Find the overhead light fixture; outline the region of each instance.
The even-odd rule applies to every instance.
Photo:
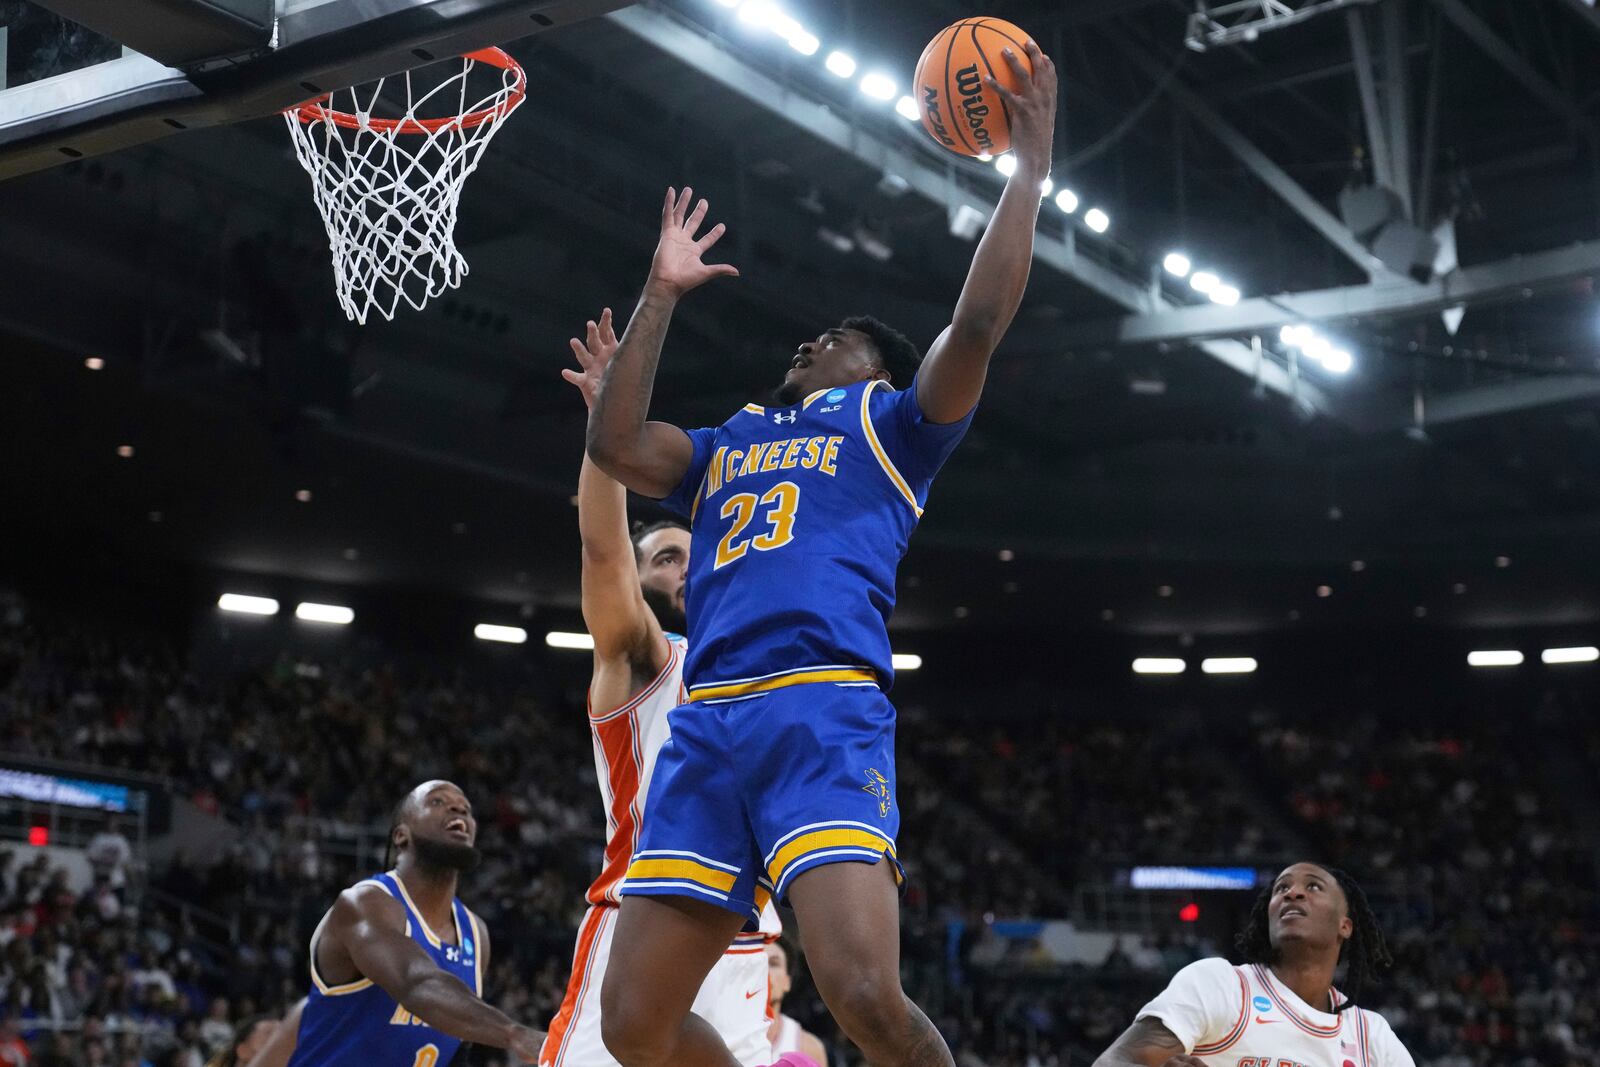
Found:
[[[1180,658],[1140,657],[1133,660],[1132,667],[1134,673],[1144,675],[1172,675],[1184,673],[1186,669],[1186,661]]]
[[[1600,649],[1593,646],[1544,649],[1541,655],[1541,661],[1546,664],[1561,664],[1588,663],[1600,660]]]
[[[842,79],[851,77],[857,68],[857,64],[854,58],[840,51],[833,51],[825,58],[825,67],[829,72]]]
[[[982,151],[975,158],[980,162],[986,163],[990,162],[995,157],[986,151]]]
[[[1221,285],[1221,281],[1216,274],[1208,271],[1195,271],[1189,280],[1191,288],[1197,292],[1208,296]]]
[[[1201,666],[1203,672],[1207,674],[1241,674],[1254,673],[1258,666],[1256,659],[1249,657],[1218,657],[1203,659]]]
[[[307,503],[311,501],[313,497],[312,491],[308,489],[299,489],[294,494],[297,501],[303,503]]]
[[[1322,360],[1324,368],[1335,374],[1348,373],[1353,367],[1353,356],[1348,351],[1341,349],[1333,349]]]
[[[1064,188],[1056,193],[1055,204],[1062,212],[1070,215],[1076,212],[1080,204],[1079,196],[1072,190],[1068,188]]]
[[[895,109],[897,114],[909,121],[917,121],[920,117],[919,107],[913,97],[907,96],[901,96],[897,102]]]
[[[885,102],[895,99],[898,92],[895,82],[888,76],[880,72],[868,72],[860,81],[859,88],[862,93],[870,98]]]
[[[1280,341],[1285,344],[1297,347],[1302,345],[1313,336],[1312,328],[1306,325],[1286,325],[1280,329]]]
[[[117,447],[116,454],[121,458],[132,458],[135,453],[134,447],[130,445],[122,445]]]
[[[1054,189],[1054,181],[1048,174],[1041,182],[1040,186],[1041,192],[1041,198],[1048,198]]]
[[[778,21],[783,18],[783,14],[771,0],[746,0],[739,7],[737,12],[739,21],[754,28],[761,29],[775,28]]]
[[[219,597],[217,605],[219,609],[228,612],[267,616],[275,615],[279,609],[278,601],[271,598],[231,593],[224,593]]]
[[[949,217],[949,230],[952,236],[965,240],[971,240],[979,234],[989,218],[985,212],[970,204],[962,203],[952,210]]]
[[[95,371],[103,369],[104,365],[104,360],[100,357],[87,357],[85,360],[85,367],[90,370]]]
[[[1208,294],[1210,299],[1217,304],[1225,306],[1233,306],[1237,304],[1241,297],[1240,291],[1232,285],[1220,284]]]
[[[923,663],[922,656],[915,654],[894,653],[892,657],[892,667],[897,671],[910,671],[920,669]]]
[[[1302,351],[1309,357],[1320,362],[1324,361],[1333,353],[1333,346],[1327,339],[1317,335],[1313,335],[1301,344]]]
[[[734,8],[738,7],[741,0],[715,0],[722,6],[728,8]]]
[[[1181,252],[1172,252],[1167,254],[1163,261],[1163,266],[1166,272],[1178,278],[1184,278],[1188,276],[1192,268],[1191,260]]]
[[[479,639],[487,641],[517,644],[522,644],[526,642],[528,635],[525,629],[519,627],[482,623],[475,625],[474,636]]]
[[[1099,208],[1091,208],[1084,214],[1084,221],[1088,228],[1097,233],[1104,234],[1108,229],[1111,221],[1109,215]]]
[[[354,613],[349,607],[309,602],[302,602],[297,605],[295,614],[297,618],[305,621],[341,625],[347,625],[353,621]]]
[[[1504,667],[1521,665],[1524,661],[1524,656],[1522,652],[1514,650],[1483,650],[1470,652],[1468,656],[1468,664],[1474,667]]]
[[[993,164],[996,170],[1007,178],[1014,174],[1017,168],[1017,161],[1015,156],[1009,152],[994,159]]]
[[[553,631],[546,634],[546,645],[552,648],[570,650],[591,650],[595,647],[592,636],[586,633],[578,633]]]
[[[853,238],[860,250],[870,258],[878,262],[887,262],[893,257],[893,249],[880,238],[863,228],[858,226],[854,231]]]
[[[803,55],[808,56],[814,55],[820,47],[820,40],[812,34],[803,31],[796,35],[788,38],[788,43],[791,48]]]
[[[828,227],[821,227],[817,232],[818,239],[823,243],[841,254],[848,254],[854,251],[855,243],[851,238]]]

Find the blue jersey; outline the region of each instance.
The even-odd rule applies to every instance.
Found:
[[[895,603],[895,575],[936,473],[965,432],[972,416],[944,426],[926,421],[912,388],[896,392],[884,382],[875,381],[814,393],[799,404],[781,409],[747,405],[720,427],[689,431],[694,456],[680,485],[662,503],[691,517],[692,541],[686,603],[691,629],[685,676],[691,700],[729,699],[807,681],[891,685],[892,669],[887,624]]]
[[[296,1047],[288,1067],[442,1067],[450,1062],[462,1042],[416,1019],[369,978],[331,987],[323,981],[316,967],[316,944],[321,925],[312,940],[310,970],[313,984],[304,1007]],[[377,885],[401,902],[407,914],[407,932],[444,971],[459,978],[478,995],[482,996],[481,935],[476,918],[458,899],[452,902],[456,944],[446,944],[426,925],[399,879],[391,872],[370,877],[357,885]]]

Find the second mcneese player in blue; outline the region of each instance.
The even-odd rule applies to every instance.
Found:
[[[701,260],[725,230],[721,223],[697,237],[709,206],[669,189],[649,280],[591,409],[587,448],[598,467],[630,488],[690,514],[688,702],[673,710],[648,797],[642,834],[625,882],[602,1000],[603,1040],[623,1067],[735,1067],[717,1032],[689,1011],[702,980],[736,935],[774,895],[794,907],[815,985],[841,1028],[875,1067],[940,1067],[953,1061],[937,1031],[900,989],[897,887],[905,878],[895,851],[894,711],[883,692],[893,679],[886,624],[894,602],[894,576],[934,476],[969,426],[991,356],[1020,304],[1029,271],[1042,182],[1050,170],[1056,87],[1054,65],[1028,41],[1032,75],[1006,50],[1021,90],[1005,93],[1017,166],[980,243],[950,324],[920,364],[910,341],[872,319],[851,319],[800,345],[773,406],[747,406],[718,428],[688,431],[646,419],[655,371],[674,305],[688,290],[737,270]]]

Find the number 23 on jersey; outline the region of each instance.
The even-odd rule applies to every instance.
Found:
[[[740,493],[726,499],[721,505],[720,516],[724,519],[732,519],[732,525],[718,545],[713,569],[719,569],[742,558],[751,547],[759,551],[771,551],[789,544],[793,539],[793,529],[799,504],[800,490],[796,483],[785,481],[773,486],[758,497],[755,493]],[[747,529],[760,514],[759,532],[747,536]]]

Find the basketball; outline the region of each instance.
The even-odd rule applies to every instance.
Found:
[[[956,153],[967,156],[998,155],[1010,149],[1010,121],[1008,107],[984,79],[991,75],[1002,85],[1015,92],[1022,88],[1001,51],[1009,46],[1025,68],[1031,72],[1031,62],[1025,50],[1030,35],[1013,24],[997,18],[965,19],[943,29],[927,46],[917,64],[914,76],[914,91],[923,127],[938,143]]]

